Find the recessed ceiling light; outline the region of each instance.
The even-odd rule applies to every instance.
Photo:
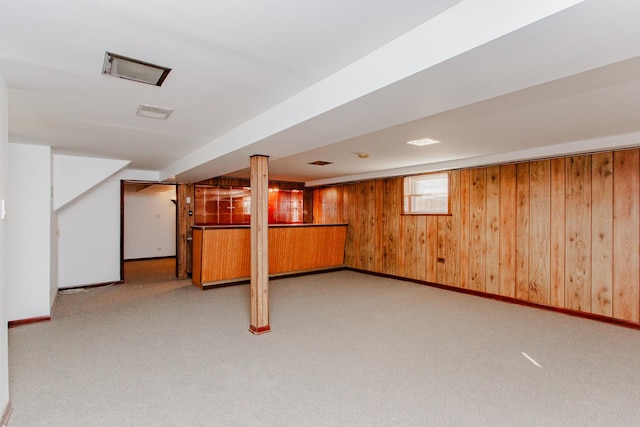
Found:
[[[334,162],[320,161],[315,161],[308,164],[313,165],[322,166],[331,164]]]
[[[121,55],[105,52],[105,56],[104,60],[102,73],[107,75],[154,85],[161,86],[171,69],[169,68],[156,65],[135,59],[129,58]]]
[[[360,152],[356,152],[358,153],[354,153],[360,158],[365,159],[369,157],[369,154],[368,153]]]
[[[414,140],[405,142],[408,144],[419,146],[423,146],[428,145],[440,143],[440,141],[428,138],[424,138],[422,139]]]
[[[169,108],[163,107],[144,104],[140,104],[137,111],[136,115],[143,117],[158,119],[167,119],[171,114],[174,110]]]

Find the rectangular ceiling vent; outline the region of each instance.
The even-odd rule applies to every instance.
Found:
[[[163,107],[144,104],[139,104],[137,112],[138,116],[157,119],[161,119],[163,120],[168,118],[174,110],[170,108]]]
[[[161,86],[171,69],[169,68],[156,65],[109,52],[105,52],[102,74],[110,75],[116,77],[158,86]]]

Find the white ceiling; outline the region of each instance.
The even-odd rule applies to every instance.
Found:
[[[636,0],[521,0],[348,0],[301,1],[297,0],[169,1],[0,0],[0,72],[9,87],[9,141],[51,145],[59,153],[130,160],[132,168],[159,171],[160,178],[191,182],[219,175],[246,176],[250,154],[270,155],[270,178],[303,181],[313,185],[364,178],[640,144],[640,2]],[[162,88],[101,75],[105,50],[172,68]],[[176,109],[166,122],[135,116],[139,103]],[[405,145],[404,141],[421,137],[437,138],[443,143],[422,148]],[[320,167],[307,164],[318,159],[334,163]],[[357,156],[358,151],[370,154],[365,160]]]

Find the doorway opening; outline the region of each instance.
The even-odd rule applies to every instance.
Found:
[[[121,266],[120,270],[121,280],[126,283],[152,283],[176,280],[176,218],[177,214],[176,185],[156,182],[122,181],[121,188]]]

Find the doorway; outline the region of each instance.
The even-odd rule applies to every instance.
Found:
[[[163,281],[176,280],[176,218],[177,212],[176,185],[172,184],[132,181],[123,181],[121,188],[121,280],[125,282],[146,283]]]

